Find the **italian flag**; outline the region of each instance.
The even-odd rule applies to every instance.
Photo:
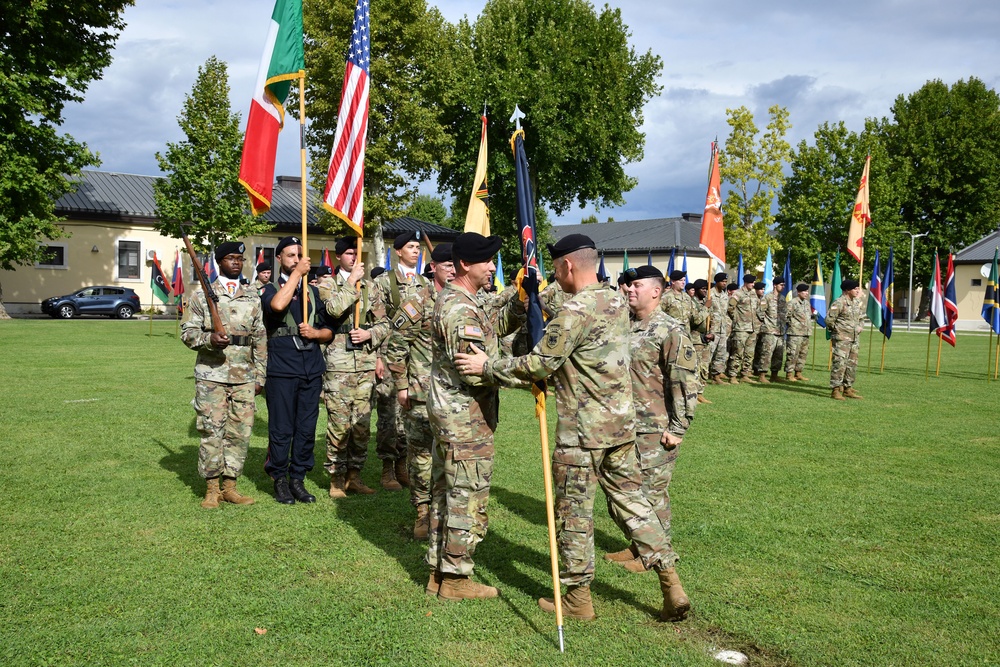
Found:
[[[293,80],[297,80],[304,70],[302,0],[276,0],[249,112],[238,181],[247,189],[254,215],[267,212],[271,204],[278,134],[283,127],[285,102]]]

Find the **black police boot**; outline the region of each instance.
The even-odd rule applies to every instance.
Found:
[[[312,503],[316,501],[315,496],[309,493],[304,487],[303,480],[293,478],[290,481],[290,487],[291,493],[295,500],[304,503]]]
[[[282,504],[290,505],[295,503],[295,499],[290,492],[288,480],[284,477],[274,478],[275,499]]]

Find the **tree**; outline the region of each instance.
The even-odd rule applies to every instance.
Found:
[[[186,137],[184,141],[167,144],[166,154],[157,153],[156,158],[160,168],[166,175],[154,183],[154,197],[158,219],[157,228],[163,233],[176,238],[181,238],[180,224],[190,222],[189,235],[195,243],[213,247],[228,239],[239,239],[266,231],[272,227],[264,218],[256,218],[250,214],[245,189],[238,183],[242,144],[239,114],[232,112],[229,103],[229,87],[226,63],[212,56],[199,68],[194,87],[186,97],[178,122]]]
[[[448,216],[448,212],[441,198],[428,195],[418,195],[406,211],[406,215],[420,220],[438,225],[444,225],[445,221]]]
[[[539,242],[547,240],[547,209],[561,215],[574,204],[604,206],[624,203],[624,196],[637,182],[624,172],[624,165],[643,158],[642,107],[660,88],[656,81],[663,61],[651,52],[639,54],[628,44],[629,34],[618,10],[606,6],[598,12],[585,0],[489,0],[473,26],[463,19],[451,32],[454,91],[450,103],[441,107],[444,125],[452,129],[455,147],[455,157],[441,168],[439,185],[459,202],[467,202],[472,189],[484,102],[488,110],[489,183],[492,232],[504,238],[504,259],[520,257],[513,158],[509,143],[513,128],[508,119],[517,104],[524,113],[525,147],[532,174]]]
[[[727,244],[733,256],[742,251],[746,267],[754,267],[765,259],[767,246],[771,247],[773,252],[781,249],[781,245],[768,234],[773,221],[772,204],[784,181],[783,166],[792,154],[790,145],[784,138],[790,126],[787,109],[774,104],[768,111],[770,120],[763,135],[758,139],[758,130],[751,112],[745,107],[727,110],[727,121],[732,129],[719,155],[720,175],[723,181],[732,184],[723,205],[723,213]]]
[[[592,215],[584,216],[581,220],[581,224],[598,224],[599,220],[595,214],[590,214]]]
[[[84,167],[99,165],[99,158],[84,144],[57,132],[66,102],[81,102],[90,82],[101,77],[102,70],[110,63],[111,53],[123,24],[122,12],[133,0],[100,0],[84,3],[55,0],[26,3],[20,0],[0,0],[0,89],[5,103],[0,106],[0,223],[0,269],[7,270],[39,260],[43,251],[38,241],[58,238],[64,234],[56,224],[54,205],[58,198],[73,189],[73,179]],[[0,318],[7,315],[0,300]]]
[[[364,200],[366,226],[403,214],[416,194],[416,185],[430,177],[451,155],[452,141],[440,122],[437,109],[450,103],[451,48],[446,23],[436,8],[428,9],[424,0],[400,0],[394,3],[371,4],[370,93],[365,171]],[[323,192],[336,126],[345,68],[346,49],[353,21],[354,3],[335,0],[315,0],[304,5],[304,29],[306,36],[306,57],[307,139],[311,153],[312,185]],[[343,231],[347,226],[329,214],[321,222],[333,232]]]

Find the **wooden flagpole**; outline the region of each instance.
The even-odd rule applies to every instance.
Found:
[[[546,514],[549,542],[551,571],[554,595],[553,600],[555,611],[560,652],[564,652],[564,631],[558,558],[558,552],[554,512],[554,498],[551,468],[552,464],[549,451],[547,417],[545,403],[546,398],[544,387],[534,387],[536,403],[536,415],[539,422],[542,459],[543,457],[543,478],[546,502]]]
[[[308,259],[307,230],[307,187],[305,125],[306,120],[304,91],[305,85],[305,70],[299,70],[298,83],[299,92],[300,152],[301,227],[302,259]],[[309,294],[308,276],[303,276],[301,285],[303,300],[303,308],[302,321],[308,324],[308,308]]]

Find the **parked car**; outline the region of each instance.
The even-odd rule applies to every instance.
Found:
[[[103,315],[125,319],[131,318],[134,313],[140,311],[140,299],[133,289],[114,286],[95,286],[84,288],[73,294],[45,299],[41,304],[42,312],[54,318],[70,319],[80,315]]]

